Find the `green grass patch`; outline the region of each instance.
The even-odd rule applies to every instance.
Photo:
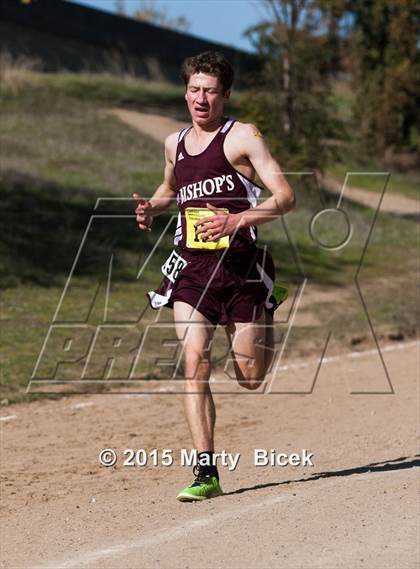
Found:
[[[177,86],[169,83],[149,82],[129,75],[121,76],[103,73],[72,73],[68,72],[44,73],[33,71],[26,71],[14,80],[13,84],[3,82],[0,92],[0,100],[10,104],[21,105],[28,101],[36,101],[42,99],[53,100],[64,95],[75,100],[114,105],[122,105],[129,104],[145,106],[166,106],[178,108],[183,108],[182,102],[184,90],[182,85]]]
[[[43,73],[32,70],[22,70],[13,76],[13,80],[6,80],[0,81],[0,104],[11,110],[29,106],[35,107],[39,106],[47,108],[63,97],[78,103],[90,103],[99,106],[125,107],[137,109],[164,109],[166,114],[171,115],[182,120],[188,120],[189,116],[184,98],[185,88],[181,82],[176,85],[172,83],[145,80],[128,74],[120,75],[101,73],[75,73],[67,72]],[[229,113],[236,113],[239,108],[240,94],[234,93],[225,109]]]
[[[114,117],[104,115],[92,104],[75,102],[64,97],[57,99],[52,107],[44,106],[32,108],[31,104],[21,106],[13,111],[0,105],[0,119],[2,126],[0,133],[0,143],[2,150],[2,179],[9,177],[9,173],[18,173],[20,177],[26,175],[65,188],[87,188],[97,195],[121,195],[129,196],[134,191],[151,191],[150,185],[155,186],[163,171],[163,152],[162,145],[150,138],[121,123]],[[72,201],[72,196],[63,196],[64,201]]]

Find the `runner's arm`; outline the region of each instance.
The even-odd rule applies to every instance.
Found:
[[[293,209],[296,203],[295,195],[293,190],[285,178],[279,165],[271,154],[267,144],[262,135],[254,125],[250,124],[244,124],[241,130],[242,153],[251,163],[264,185],[272,194],[269,198],[255,207],[238,214],[241,219],[240,225],[243,227],[260,224],[272,220],[274,216],[283,215]]]
[[[176,196],[176,182],[174,174],[174,166],[170,156],[173,145],[176,144],[177,133],[174,133],[166,138],[165,143],[165,159],[164,180],[158,187],[152,197],[148,200],[135,193],[133,194],[133,198],[139,201],[135,211],[137,224],[142,231],[151,231],[151,227],[154,217],[158,215],[170,207]]]
[[[171,159],[171,147],[176,139],[174,135],[177,137],[177,132],[168,136],[165,141],[165,159],[164,180],[158,187],[149,202],[151,209],[150,214],[154,216],[158,215],[170,207],[176,197],[176,182],[174,172],[174,165]]]
[[[214,212],[213,217],[203,219],[196,223],[197,233],[209,241],[216,241],[226,235],[231,235],[240,227],[254,226],[271,221],[279,215],[283,215],[295,207],[296,202],[294,192],[286,180],[279,165],[272,156],[266,143],[258,129],[253,124],[243,124],[241,128],[237,133],[237,138],[235,142],[239,147],[241,155],[249,160],[264,184],[272,195],[257,206],[238,213],[226,213],[220,209],[207,202],[206,207]]]

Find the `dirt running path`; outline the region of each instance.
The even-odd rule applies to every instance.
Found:
[[[383,200],[381,204],[380,211],[394,214],[411,216],[420,218],[420,200],[416,200],[405,196],[389,192],[385,192]],[[350,186],[346,186],[344,197],[349,200],[356,202],[376,210],[379,204],[381,193],[377,192],[368,191],[361,188]],[[329,176],[325,176],[322,180],[324,187],[330,192],[340,196],[342,189],[342,183]]]
[[[172,118],[150,113],[146,113],[123,109],[112,109],[110,110],[106,110],[105,113],[116,117],[122,122],[151,137],[157,141],[163,143],[165,139],[170,133],[181,130],[183,128],[189,125],[191,123],[185,123]]]
[[[150,136],[159,142],[164,142],[167,135],[173,132],[185,127],[189,124],[164,116],[123,109],[112,109],[105,112],[116,117],[126,124]],[[385,193],[384,199],[381,205],[381,211],[391,213],[395,213],[401,215],[407,215],[420,216],[420,200],[413,199],[393,193]],[[367,191],[361,188],[353,187],[346,187],[345,198],[375,209],[378,205],[380,197],[379,193]],[[323,183],[326,189],[331,192],[338,195],[341,194],[342,184],[330,176],[323,177]]]
[[[3,568],[133,568],[156,567],[164,569],[201,567],[205,569],[230,567],[342,569],[414,568],[419,561],[416,451],[417,453],[419,343],[395,344],[383,354],[394,387],[395,395],[350,395],[350,390],[384,385],[384,376],[376,354],[366,353],[356,358],[341,357],[324,365],[312,395],[278,395],[247,392],[217,395],[217,449],[242,453],[237,470],[220,469],[224,496],[203,503],[185,504],[175,501],[176,492],[191,479],[191,469],[179,465],[180,449],[190,447],[190,438],[183,415],[182,395],[156,393],[148,396],[101,395],[83,396],[11,406],[2,409],[2,564]],[[314,467],[257,467],[253,465],[254,448],[274,449],[288,453],[307,449],[314,454]],[[124,449],[173,449],[175,464],[171,467],[123,467],[122,454]],[[103,447],[117,450],[118,464],[110,469],[99,465],[98,454]],[[299,382],[305,367],[284,372],[286,381]]]

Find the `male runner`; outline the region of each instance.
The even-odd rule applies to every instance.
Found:
[[[185,96],[193,125],[166,137],[164,180],[149,201],[133,194],[139,202],[135,212],[139,229],[150,231],[154,217],[167,209],[176,198],[179,210],[175,241],[176,248],[162,267],[164,278],[159,290],[148,293],[154,309],[165,305],[173,308],[176,331],[183,348],[185,383],[185,410],[194,446],[198,452],[198,463],[194,468],[195,481],[176,497],[182,501],[202,500],[221,494],[217,467],[214,460],[214,431],[216,412],[209,383],[211,343],[217,324],[225,325],[234,359],[236,377],[241,386],[254,390],[262,384],[272,358],[273,336],[272,315],[276,302],[272,295],[274,283],[274,267],[270,254],[256,247],[257,226],[291,210],[295,204],[294,193],[271,154],[263,137],[255,126],[224,117],[223,111],[233,82],[233,69],[224,56],[216,52],[206,52],[184,60],[182,74],[186,87]],[[256,172],[272,195],[258,206],[257,199],[261,189],[254,181]]]

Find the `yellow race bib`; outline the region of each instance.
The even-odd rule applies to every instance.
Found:
[[[229,248],[229,236],[225,236],[216,241],[207,242],[202,240],[201,235],[198,235],[194,226],[196,222],[204,217],[209,217],[215,215],[212,211],[206,208],[192,208],[185,208],[186,230],[186,236],[187,234],[186,245],[188,248],[207,249],[211,250]],[[223,208],[224,211],[228,213],[228,209]]]

